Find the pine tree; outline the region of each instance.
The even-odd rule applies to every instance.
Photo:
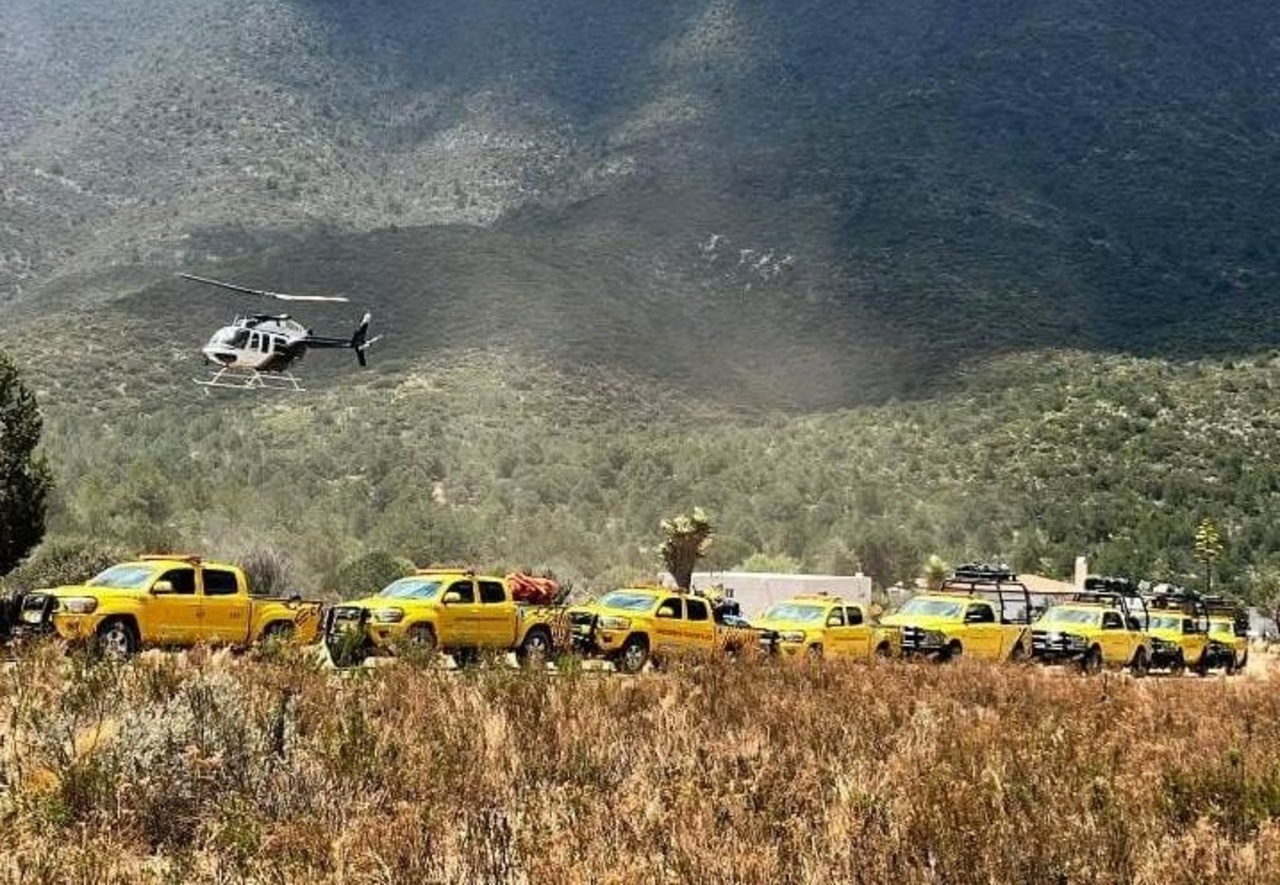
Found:
[[[4,353],[0,351],[0,575],[7,574],[42,540],[45,530],[46,499],[52,485],[51,475],[44,457],[35,453],[42,429],[42,418],[33,394],[22,382],[18,370]]]

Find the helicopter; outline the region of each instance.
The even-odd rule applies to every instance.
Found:
[[[351,337],[317,336],[288,314],[253,314],[236,317],[231,324],[218,329],[201,349],[205,360],[217,367],[208,379],[192,379],[198,386],[237,389],[283,389],[301,392],[305,390],[291,370],[292,365],[301,360],[309,348],[340,348],[353,350],[361,368],[367,365],[365,350],[382,336],[370,339],[368,335],[371,314],[366,312]],[[178,273],[182,278],[236,292],[285,301],[331,302],[346,303],[348,299],[341,296],[291,294],[257,289],[186,273]]]

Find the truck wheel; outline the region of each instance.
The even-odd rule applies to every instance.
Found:
[[[812,644],[807,649],[808,658],[813,661],[817,661],[822,659],[824,655],[824,651],[821,644]]]
[[[1140,678],[1147,675],[1149,668],[1149,661],[1146,649],[1140,646],[1136,651],[1130,666],[1131,673],[1136,678]]]
[[[1085,654],[1081,662],[1081,668],[1082,672],[1088,675],[1093,675],[1098,673],[1102,670],[1103,664],[1103,660],[1100,648],[1096,646],[1092,646]]]
[[[939,658],[940,662],[946,662],[958,659],[963,656],[963,646],[959,640],[952,640],[941,653]]]
[[[269,624],[265,627],[260,635],[259,640],[263,642],[275,641],[278,642],[286,642],[291,641],[295,633],[295,625],[286,621],[277,621]]]
[[[99,627],[96,633],[96,642],[99,652],[108,659],[121,660],[131,656],[138,651],[139,641],[136,631],[128,621],[118,618],[107,621]]]
[[[888,642],[882,642],[877,647],[875,651],[875,657],[882,659],[889,659],[893,657],[892,645]]]
[[[517,660],[522,666],[537,667],[545,665],[551,654],[552,645],[550,635],[544,628],[533,628],[525,636],[517,652]]]
[[[434,629],[428,624],[419,624],[409,628],[406,634],[409,643],[421,651],[434,651],[437,646],[437,639]]]
[[[1021,642],[1017,642],[1011,651],[1009,658],[1009,662],[1015,664],[1024,662],[1028,656]]]
[[[647,641],[641,636],[633,636],[628,638],[618,653],[615,662],[618,669],[622,672],[630,674],[635,674],[640,672],[649,658],[649,649]]]

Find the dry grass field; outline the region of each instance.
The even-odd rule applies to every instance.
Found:
[[[122,666],[88,661],[52,647],[27,651],[3,672],[0,882],[598,883],[1061,882],[1207,883],[1280,880],[1280,680],[1259,655],[1244,678],[1088,678],[1025,666],[858,664],[700,663],[631,679],[588,672],[526,673],[498,666],[458,672],[400,664],[344,674],[323,668],[309,655],[289,653],[150,655]]]

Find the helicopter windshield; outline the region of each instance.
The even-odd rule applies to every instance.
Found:
[[[228,326],[218,329],[211,338],[211,343],[227,345],[233,347],[241,345],[248,333],[245,329],[232,326]]]

